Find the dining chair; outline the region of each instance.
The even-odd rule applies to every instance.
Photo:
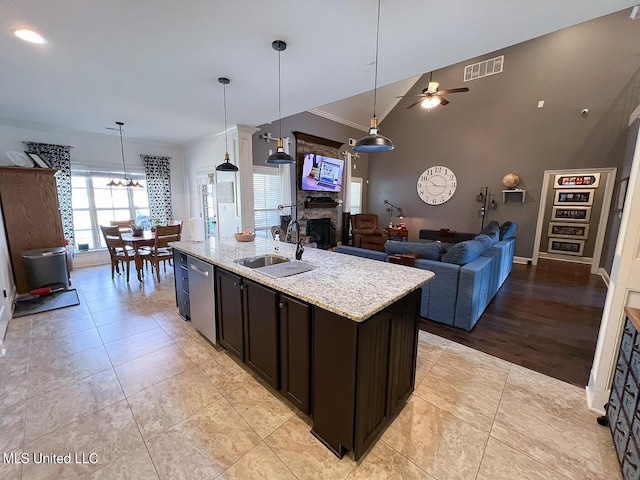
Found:
[[[131,225],[135,223],[134,220],[114,220],[110,221],[110,226],[116,226],[120,228],[121,233],[131,233],[132,231]]]
[[[163,267],[166,274],[166,261],[170,263],[173,258],[173,253],[172,249],[169,245],[170,242],[176,242],[181,240],[181,225],[169,225],[167,226],[156,226],[154,248],[147,252],[140,252],[145,261],[149,262],[155,270],[158,282],[160,282],[160,263],[163,262]]]
[[[132,251],[131,247],[127,248],[127,246],[122,238],[121,232],[119,226],[100,226],[109,252],[111,264],[111,275],[113,281],[115,272],[120,274],[119,265],[122,264],[124,269],[126,263],[126,281],[129,282],[130,276],[130,270],[129,265],[131,262],[135,262],[135,252]]]

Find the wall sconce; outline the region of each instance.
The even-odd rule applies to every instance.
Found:
[[[386,205],[390,205],[386,208],[386,212],[389,213],[389,224],[391,229],[392,224],[391,219],[393,216],[394,210],[396,210],[398,214],[396,216],[400,219],[404,219],[404,214],[402,208],[399,207],[393,204],[387,200],[385,198],[384,202]]]

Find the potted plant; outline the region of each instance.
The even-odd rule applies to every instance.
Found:
[[[136,223],[132,223],[131,226],[132,231],[132,235],[135,237],[139,237],[143,236],[144,232],[144,227],[141,225]]]
[[[156,219],[151,219],[149,222],[151,226],[151,232],[155,232],[157,226],[161,225],[162,222],[160,220]]]

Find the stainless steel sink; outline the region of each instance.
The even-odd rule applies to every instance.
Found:
[[[278,264],[291,261],[286,257],[281,256],[272,254],[267,254],[265,255],[244,258],[236,260],[235,262],[246,267],[254,269]]]

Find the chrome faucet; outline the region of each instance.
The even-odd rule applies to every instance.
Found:
[[[297,237],[296,248],[295,256],[296,260],[301,260],[304,249],[302,245],[302,237],[299,224],[297,220],[293,220],[289,222],[287,229],[286,238],[287,243],[291,237],[291,233],[294,223],[297,227],[296,229],[297,233]]]

